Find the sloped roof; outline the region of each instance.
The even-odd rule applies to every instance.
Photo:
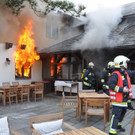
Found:
[[[125,5],[124,6],[125,11],[124,9],[123,12],[123,19],[121,23],[116,27],[117,28],[113,30],[111,34],[112,38],[115,38],[120,36],[124,39],[120,46],[117,48],[120,48],[124,46],[124,48],[135,48],[135,2]]]
[[[135,2],[128,4],[123,6],[123,17],[126,19],[123,19],[121,23],[116,27],[117,28],[113,30],[110,36],[113,40],[113,38],[117,39],[120,36],[122,36],[124,40],[120,46],[116,47],[117,48],[135,48],[135,9],[134,11],[135,7]],[[74,43],[78,41],[82,38],[84,34],[83,33],[79,35],[64,41],[56,44],[50,47],[44,49],[38,52],[39,53],[52,53],[65,52],[72,51],[72,47]]]
[[[72,45],[76,42],[80,40],[83,36],[83,34],[81,34],[79,35],[64,41],[51,46],[51,47],[46,48],[38,52],[38,53],[42,54],[43,53],[54,53],[55,51],[55,53],[59,52],[63,52],[72,51]]]

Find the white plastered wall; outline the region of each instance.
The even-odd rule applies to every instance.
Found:
[[[14,44],[12,48],[6,49],[5,48],[5,43],[0,43],[0,87],[2,84],[2,82],[8,82],[12,83],[13,81],[17,81],[21,84],[28,84],[32,82],[30,81],[41,81],[42,79],[42,62],[41,60],[37,61],[33,64],[32,69],[31,79],[21,79],[15,80],[15,64],[14,53],[16,49],[16,47]],[[10,62],[9,66],[6,62],[6,58],[9,58],[11,62]]]

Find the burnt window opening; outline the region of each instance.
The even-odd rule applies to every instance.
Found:
[[[21,71],[19,71],[16,67],[15,70],[15,79],[30,79],[31,77],[31,68],[27,69],[26,70],[23,66],[21,69]]]
[[[76,57],[78,56],[74,56],[70,54],[60,54],[53,56],[49,56],[46,58],[44,58],[43,63],[43,78],[45,79],[49,79],[53,78],[59,80],[71,80],[75,81],[77,80],[81,80],[81,73],[82,69],[81,69],[82,67],[81,62],[83,62]]]

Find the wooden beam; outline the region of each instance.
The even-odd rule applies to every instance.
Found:
[[[70,68],[71,58],[71,54],[68,54],[68,79],[70,79]]]
[[[64,53],[59,59],[56,59],[55,63],[59,63],[65,55]]]

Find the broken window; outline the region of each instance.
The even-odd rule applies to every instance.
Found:
[[[19,69],[15,68],[15,79],[30,79],[31,77],[31,68],[27,69],[24,67],[23,67]]]
[[[51,57],[49,56],[43,60],[43,78],[46,79],[53,78],[61,80],[80,80],[81,78],[81,60],[78,58],[69,54],[58,54],[60,55],[51,56]]]

